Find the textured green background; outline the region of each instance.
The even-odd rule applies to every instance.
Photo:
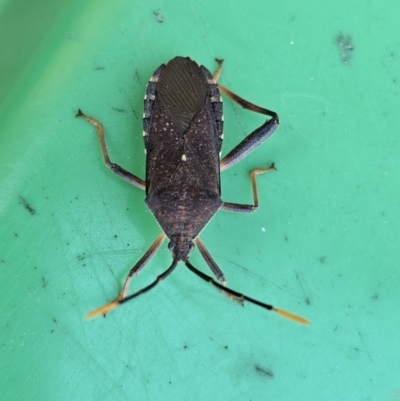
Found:
[[[0,391],[2,400],[392,400],[400,400],[399,190],[400,76],[399,6],[383,1],[210,1],[16,1],[0,2],[0,218]],[[224,271],[231,287],[311,319],[310,327],[299,326],[248,304],[242,309],[181,266],[155,290],[103,318],[88,322],[83,314],[116,296],[128,269],[145,251],[160,231],[143,202],[144,195],[105,169],[93,127],[73,115],[79,107],[104,123],[111,159],[144,178],[144,158],[141,134],[143,93],[148,79],[156,67],[177,55],[189,56],[213,70],[215,57],[226,59],[221,82],[248,100],[280,112],[281,126],[275,135],[251,156],[223,174],[223,199],[233,202],[251,202],[248,170],[275,161],[278,171],[258,179],[261,208],[253,215],[218,214],[201,236]],[[225,152],[264,121],[263,117],[246,111],[225,100]],[[133,285],[143,286],[170,264],[171,256],[165,245]],[[191,261],[206,272],[207,268],[196,251]],[[32,215],[24,205],[24,200],[36,211]]]

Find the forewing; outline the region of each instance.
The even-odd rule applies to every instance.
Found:
[[[160,67],[153,76],[146,93],[144,126],[145,144],[147,156],[146,160],[146,189],[147,195],[156,189],[182,186],[202,188],[220,194],[219,171],[219,154],[222,137],[222,110],[218,90],[215,83],[210,85],[211,75],[204,67],[200,67],[188,58],[176,57],[167,64]]]
[[[204,76],[197,64],[188,58],[176,57],[167,64],[160,76],[157,86],[157,95],[163,105],[166,109],[171,119],[180,133],[183,134],[188,128],[193,118],[202,108],[206,98],[208,86]]]
[[[172,176],[180,164],[182,155],[184,151],[184,140],[182,135],[178,132],[167,111],[158,99],[156,99],[150,124],[150,129],[145,141],[146,147],[146,193],[149,194],[155,189],[165,187],[169,182]]]
[[[219,158],[220,139],[216,130],[213,109],[210,101],[208,98],[202,109],[193,120],[191,125],[185,136],[185,153],[186,163],[198,181],[198,186],[214,193],[220,193]]]

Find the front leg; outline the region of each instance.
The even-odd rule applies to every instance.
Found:
[[[97,131],[100,142],[105,163],[113,172],[126,181],[140,189],[145,190],[145,181],[144,181],[116,164],[111,162],[109,158],[108,151],[105,142],[104,134],[104,130],[102,124],[93,118],[86,115],[79,109],[75,117],[79,117],[83,118],[95,127]]]

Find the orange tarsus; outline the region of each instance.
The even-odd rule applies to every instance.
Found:
[[[90,319],[95,318],[101,315],[105,315],[114,309],[119,305],[119,301],[120,300],[116,299],[107,304],[92,311],[86,314],[86,317]]]

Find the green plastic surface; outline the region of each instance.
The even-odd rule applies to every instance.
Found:
[[[0,3],[0,220],[0,400],[292,400],[400,400],[399,145],[400,123],[399,100],[400,43],[397,5],[375,1],[206,1],[13,1]],[[214,71],[214,57],[225,59],[221,83],[250,101],[278,112],[282,124],[272,138],[242,162],[222,174],[223,199],[232,202],[252,202],[248,171],[276,162],[277,172],[258,177],[260,211],[249,216],[219,212],[202,233],[202,239],[227,276],[230,287],[310,319],[310,327],[298,325],[247,303],[243,309],[181,266],[153,291],[117,309],[105,318],[86,320],[85,313],[111,300],[117,294],[130,267],[143,255],[160,231],[144,203],[144,193],[122,181],[105,167],[95,131],[86,121],[73,118],[78,108],[103,122],[111,159],[144,179],[144,156],[142,140],[142,111],[145,86],[156,67],[177,55],[189,56]],[[264,117],[244,110],[225,98],[225,153],[264,121]],[[166,243],[132,285],[133,291],[150,282],[172,262]],[[190,259],[195,266],[209,273],[197,250]]]

